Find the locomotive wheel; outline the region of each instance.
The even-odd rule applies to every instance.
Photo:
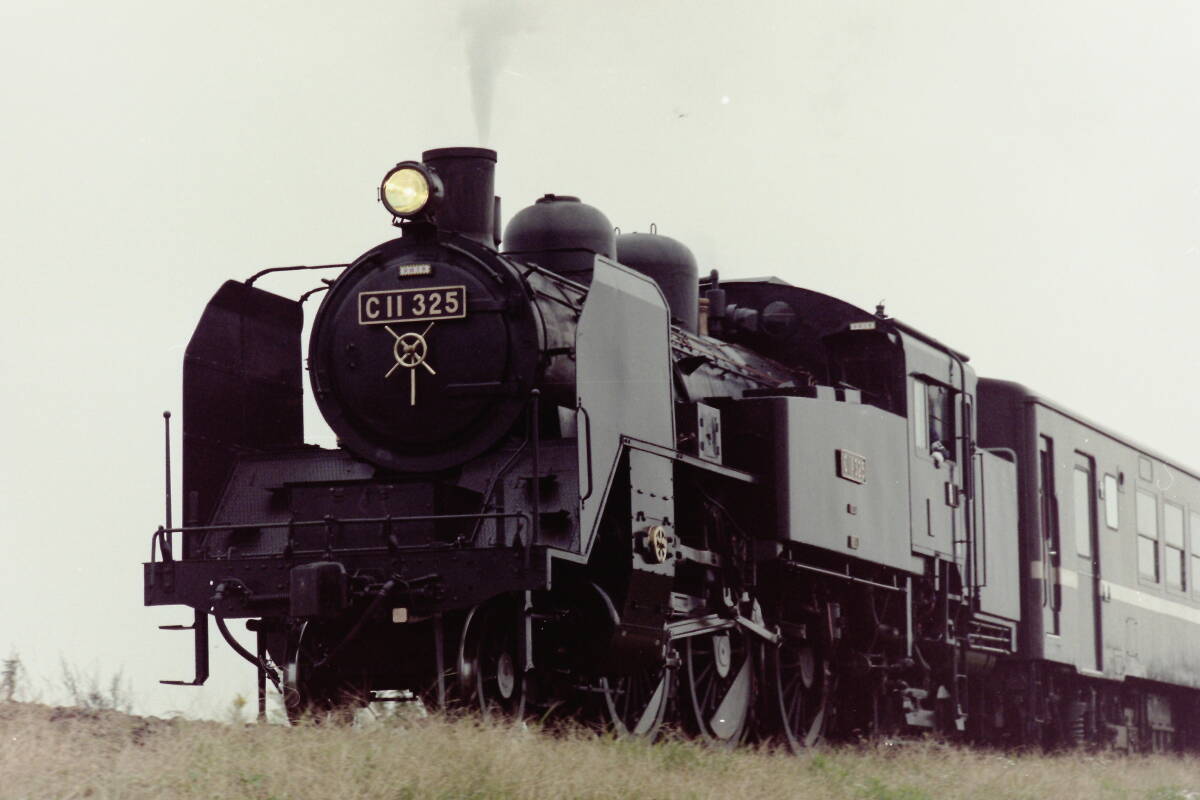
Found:
[[[614,670],[599,674],[593,671],[599,663],[610,663],[613,656],[607,649],[607,643],[619,623],[619,616],[608,593],[596,583],[587,582],[575,598],[575,606],[579,612],[578,623],[570,628],[573,638],[563,643],[576,652],[579,659],[574,671],[590,675],[587,689],[580,688],[579,706],[587,718],[598,722],[620,737],[634,737],[652,740],[656,737],[666,716],[672,695],[674,671],[661,661],[650,663],[632,671]]]
[[[771,730],[794,753],[816,745],[823,735],[830,708],[832,675],[823,647],[815,639],[790,637],[786,635],[778,647],[768,647],[764,653],[765,667],[764,707],[766,720]]]
[[[293,725],[305,720],[326,721],[332,712],[345,711],[340,716],[350,718],[357,706],[363,705],[366,692],[344,680],[340,681],[319,665],[328,652],[329,642],[314,624],[307,621],[288,634],[287,654],[281,687],[286,715]]]
[[[708,635],[690,637],[684,641],[684,668],[682,678],[685,684],[684,694],[691,729],[701,738],[723,744],[737,744],[746,733],[755,695],[754,661],[748,636],[740,628],[734,627]]]
[[[603,700],[603,708],[608,725],[621,737],[656,738],[664,719],[671,694],[672,671],[664,665],[650,667],[628,675],[600,677],[599,683]]]
[[[501,717],[520,718],[525,710],[527,677],[522,673],[518,636],[519,614],[510,602],[473,609],[466,622],[460,655],[459,675],[466,693],[477,705],[484,719]]]

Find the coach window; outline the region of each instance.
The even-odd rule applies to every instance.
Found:
[[[1153,464],[1151,460],[1143,456],[1139,456],[1139,478],[1144,481],[1148,482],[1153,481]]]
[[[1165,577],[1167,588],[1182,591],[1186,589],[1186,579],[1185,575],[1186,561],[1184,538],[1184,515],[1183,508],[1170,502],[1164,502],[1163,515],[1163,523],[1165,547]]]
[[[1073,505],[1072,512],[1077,553],[1082,556],[1091,557],[1092,499],[1092,476],[1088,469],[1077,465],[1073,472]]]
[[[1191,573],[1193,577],[1192,583],[1193,591],[1200,592],[1200,587],[1197,586],[1195,577],[1200,569],[1200,513],[1192,510],[1189,514],[1188,525],[1191,538]]]
[[[1119,529],[1119,495],[1117,479],[1114,475],[1105,474],[1102,487],[1104,505],[1106,527],[1115,530]]]
[[[1147,581],[1159,582],[1157,510],[1155,495],[1138,489],[1136,503],[1137,513],[1138,555],[1139,576]]]

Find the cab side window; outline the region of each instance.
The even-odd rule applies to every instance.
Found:
[[[931,452],[940,452],[948,460],[955,460],[954,392],[947,387],[921,378],[913,378],[913,402],[911,408],[911,419],[914,429],[916,446],[920,450]]]
[[[928,407],[927,384],[918,378],[913,380],[913,401],[910,415],[914,430],[916,446],[920,450],[927,450],[929,444]]]
[[[955,434],[952,398],[952,392],[945,387],[934,384],[929,384],[929,424],[931,443],[931,448],[936,444],[940,443],[945,449],[945,454],[948,459],[953,460]]]

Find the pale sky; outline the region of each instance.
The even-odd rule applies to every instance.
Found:
[[[180,411],[181,351],[206,301],[223,280],[273,265],[348,261],[394,233],[374,191],[388,167],[432,147],[482,144],[498,150],[497,183],[507,217],[547,192],[579,195],[625,231],[657,229],[690,245],[702,266],[732,278],[772,274],[868,308],[885,298],[888,312],[969,354],[978,374],[1020,381],[1185,463],[1200,465],[1200,416],[1192,405],[1200,377],[1192,358],[1200,266],[1200,5],[1190,2],[652,2],[228,2],[184,3],[69,0],[0,7],[0,250],[9,284],[0,297],[0,372],[8,457],[0,461],[0,655],[16,649],[54,695],[60,657],[105,675],[123,667],[143,712],[220,713],[234,693],[252,689],[252,668],[215,650],[211,689],[158,688],[156,679],[190,677],[190,640],[154,626],[189,619],[186,610],[144,610],[140,567],[162,514],[162,410]],[[259,285],[295,297],[311,279],[280,278]]]

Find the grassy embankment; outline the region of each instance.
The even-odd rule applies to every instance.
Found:
[[[0,702],[0,798],[345,798],[722,798],[861,798],[879,800],[974,798],[1200,800],[1200,760],[1163,757],[1135,758],[1073,754],[1054,756],[1006,755],[923,744],[823,749],[798,757],[752,749],[723,751],[676,739],[653,745],[602,737],[584,731],[550,736],[507,725],[484,725],[473,719],[392,721],[367,728],[257,725],[138,718],[114,712]]]

